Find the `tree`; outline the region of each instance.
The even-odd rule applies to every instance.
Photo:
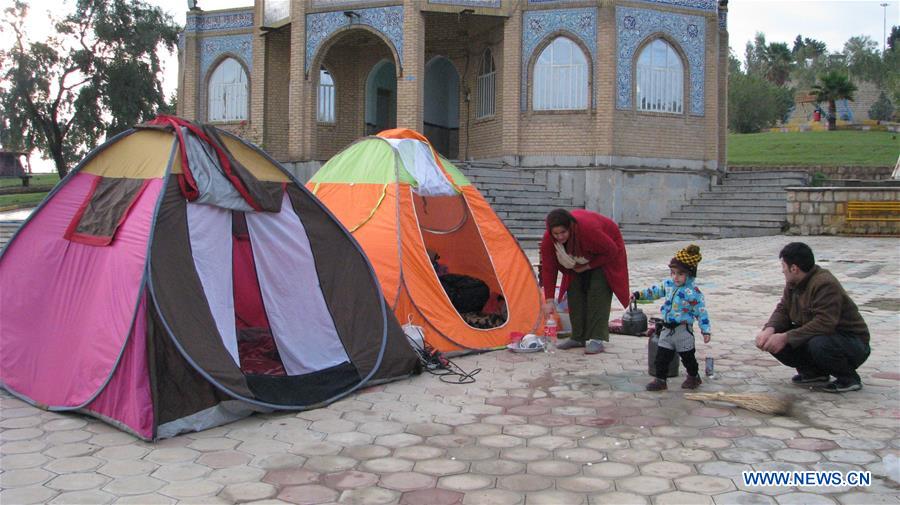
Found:
[[[888,121],[892,119],[894,111],[894,108],[891,102],[888,98],[886,94],[882,91],[877,99],[870,108],[868,112],[869,118],[872,119],[882,121]]]
[[[895,50],[897,41],[900,40],[900,26],[893,26],[887,40],[887,47],[891,50]]]
[[[812,87],[813,93],[819,103],[824,102],[828,102],[828,130],[836,130],[836,101],[841,99],[854,100],[854,94],[857,90],[856,85],[851,82],[847,76],[837,71],[831,71],[821,76],[819,83]]]
[[[843,52],[850,74],[855,78],[870,81],[881,87],[884,78],[885,69],[882,63],[882,59],[878,52],[878,44],[868,36],[857,36],[849,38],[844,46]]]
[[[731,131],[738,133],[758,133],[761,129],[773,126],[779,121],[783,121],[793,106],[793,91],[789,88],[778,86],[759,76],[737,73],[729,76],[728,99],[728,124]]]
[[[745,48],[745,67],[747,75],[752,75],[763,76],[766,72],[768,59],[767,52],[767,45],[765,35],[761,32],[757,32],[753,41],[748,41]]]
[[[783,86],[788,79],[793,66],[793,56],[786,43],[770,43],[766,49],[766,77],[769,81],[774,83],[779,86]]]
[[[161,67],[157,51],[161,46],[173,51],[180,28],[167,13],[140,0],[77,0],[74,12],[63,18],[51,17],[60,37],[52,36],[43,42],[30,42],[23,27],[29,6],[21,0],[15,0],[12,6],[5,9],[1,25],[11,31],[15,39],[11,48],[0,51],[4,71],[0,71],[0,109],[4,115],[3,141],[27,150],[36,148],[46,153],[54,162],[61,177],[65,176],[69,166],[98,144],[104,136],[111,136],[152,117],[166,103],[159,79]]]

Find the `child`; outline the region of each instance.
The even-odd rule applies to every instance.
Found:
[[[677,351],[682,361],[688,373],[688,377],[682,384],[682,389],[696,389],[702,382],[699,375],[699,369],[695,354],[693,323],[697,319],[705,344],[711,340],[710,324],[705,306],[704,296],[698,288],[694,286],[698,265],[702,258],[699,247],[692,244],[676,253],[669,263],[671,279],[667,279],[661,283],[643,291],[635,291],[632,295],[634,299],[644,299],[653,300],[666,297],[661,311],[664,327],[660,335],[654,366],[656,378],[646,386],[646,391],[661,391],[667,389],[666,379],[668,366]]]

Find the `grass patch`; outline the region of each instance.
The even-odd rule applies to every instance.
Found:
[[[29,186],[53,186],[60,181],[58,174],[33,174],[29,182]],[[0,179],[0,187],[22,187],[22,182],[20,177],[12,177],[8,178],[4,177]]]
[[[900,148],[900,141],[895,133],[867,131],[816,131],[812,132],[770,132],[754,134],[728,134],[728,165],[733,166],[747,165],[757,166],[895,166]]]
[[[47,196],[48,192],[43,192],[39,193],[26,193],[22,194],[0,195],[0,209],[13,209],[23,207],[35,207]]]

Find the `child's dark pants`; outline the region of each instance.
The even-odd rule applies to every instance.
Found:
[[[663,381],[667,379],[669,364],[676,354],[675,350],[659,347],[656,354],[654,363],[655,369],[655,377]],[[690,376],[698,376],[699,368],[695,355],[695,349],[689,349],[691,350],[678,353],[685,368]]]

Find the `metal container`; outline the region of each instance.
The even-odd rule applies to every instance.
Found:
[[[642,310],[637,308],[636,300],[632,300],[631,304],[622,317],[622,331],[627,334],[632,335],[642,335],[647,331],[648,325],[648,319]]]
[[[708,377],[714,377],[714,357],[705,357],[705,375]]]

